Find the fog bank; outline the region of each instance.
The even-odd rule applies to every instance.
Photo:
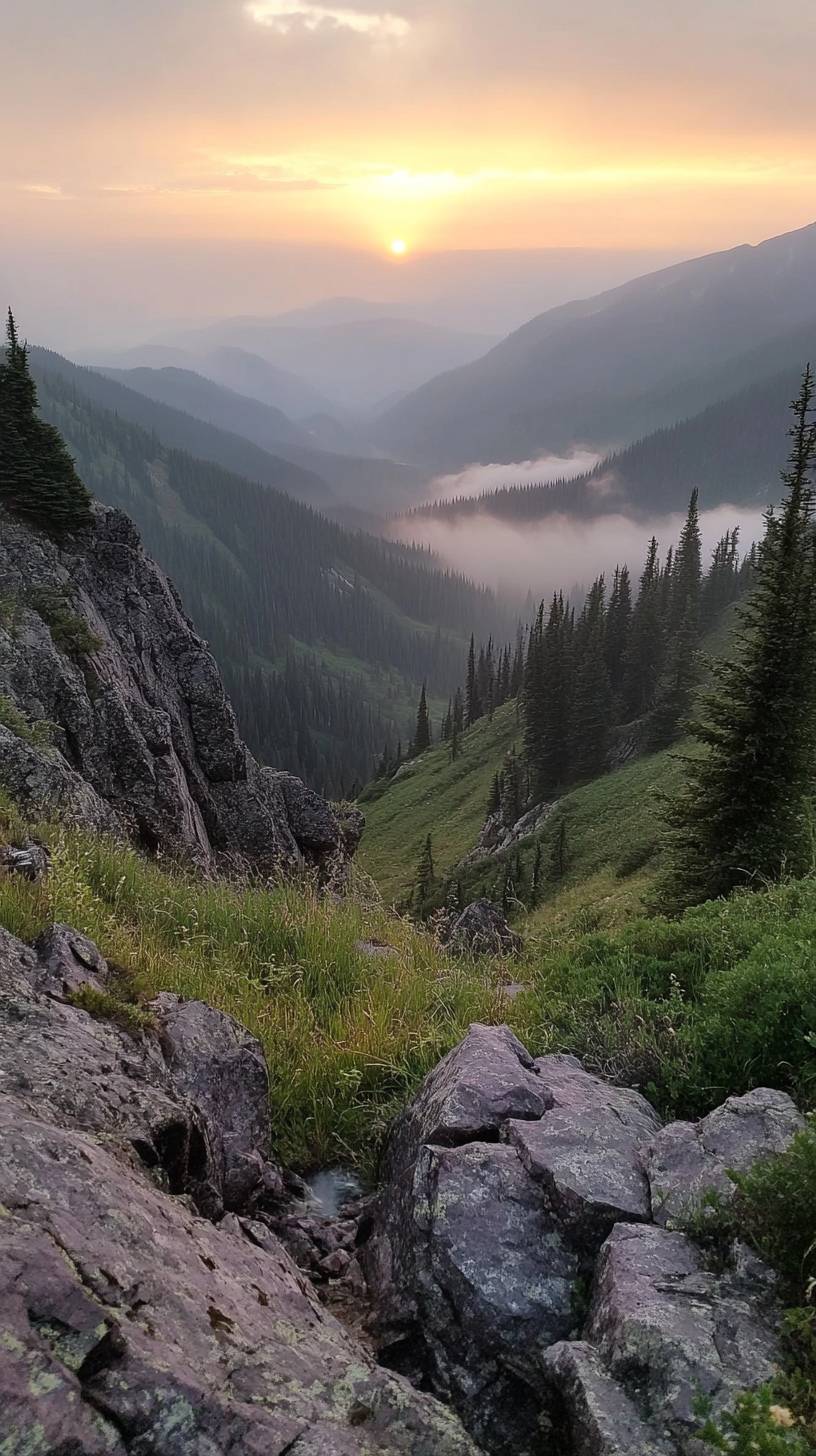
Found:
[[[676,545],[686,515],[683,511],[646,520],[630,518],[622,514],[603,515],[587,520],[561,515],[550,516],[538,522],[525,521],[515,525],[485,513],[452,522],[421,516],[395,523],[392,533],[400,540],[428,545],[452,568],[516,598],[524,598],[529,589],[537,599],[558,588],[574,594],[576,583],[586,587],[601,572],[612,573],[617,564],[628,564],[635,584],[639,577],[650,536],[655,535],[659,541],[661,560],[670,546]],[[747,550],[764,532],[762,512],[753,507],[724,505],[700,514],[704,569],[716,543],[725,532],[739,524],[742,550]]]
[[[535,484],[550,484],[561,479],[571,479],[591,471],[606,454],[578,446],[567,455],[545,455],[536,459],[512,463],[472,464],[459,473],[438,476],[429,485],[426,497],[428,501],[477,496],[499,488]]]

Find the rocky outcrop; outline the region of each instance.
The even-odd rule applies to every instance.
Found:
[[[294,777],[260,767],[242,741],[213,657],[185,615],[172,584],[144,551],[134,526],[123,513],[95,506],[92,529],[63,548],[0,511],[0,700],[12,705],[13,715],[0,713],[0,785],[25,806],[54,808],[87,828],[130,834],[141,846],[189,859],[205,867],[250,868],[264,874],[316,863],[327,878],[339,872],[358,841],[363,817],[352,813],[343,822],[325,802]]]
[[[482,1448],[499,1456],[625,1456],[677,1456],[694,1451],[695,1393],[703,1393],[721,1410],[739,1389],[768,1379],[777,1355],[777,1310],[770,1273],[743,1249],[734,1249],[728,1268],[712,1272],[689,1237],[654,1224],[667,1204],[668,1148],[684,1144],[686,1134],[661,1126],[656,1113],[638,1092],[609,1086],[566,1055],[533,1059],[507,1028],[472,1027],[466,1039],[436,1068],[394,1128],[383,1163],[384,1186],[362,1256],[374,1305],[374,1331],[383,1360],[450,1401]],[[801,1122],[789,1098],[765,1091],[726,1104],[697,1127],[694,1138],[714,1157],[727,1152],[737,1167],[786,1145]]]
[[[762,1155],[783,1150],[805,1123],[787,1095],[773,1089],[761,1088],[739,1097],[732,1097],[698,1123],[675,1122],[663,1129],[649,1148],[647,1161],[654,1221],[663,1225],[682,1219],[709,1193],[715,1193],[721,1201],[728,1201],[736,1188],[730,1172],[744,1172]]]
[[[516,953],[521,947],[521,938],[512,931],[503,911],[486,899],[479,899],[470,904],[455,918],[444,936],[445,941],[453,950],[461,953],[502,955]]]
[[[94,946],[62,928],[41,945],[51,963],[0,931],[0,1387],[3,1450],[13,1455],[54,1452],[74,1456],[222,1456],[239,1452],[305,1456],[476,1456],[476,1449],[451,1413],[376,1364],[372,1357],[324,1308],[276,1236],[264,1208],[263,1180],[253,1184],[249,1207],[222,1214],[238,1197],[246,1166],[266,1163],[270,1127],[262,1102],[265,1073],[256,1043],[233,1022],[206,1007],[168,997],[155,1004],[158,1032],[132,1036],[72,1005],[59,981],[63,949],[103,984],[110,971]],[[242,1077],[248,1080],[245,1122],[238,1102]]]

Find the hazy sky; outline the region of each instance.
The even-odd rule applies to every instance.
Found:
[[[37,240],[196,238],[318,242],[384,253],[396,237],[413,249],[576,246],[702,250],[751,241],[804,224],[816,215],[816,128],[813,0],[525,0],[248,0],[0,0],[3,82],[0,92],[0,177],[4,233]]]

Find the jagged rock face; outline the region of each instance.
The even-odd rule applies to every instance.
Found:
[[[701,1390],[721,1409],[742,1388],[769,1378],[777,1350],[773,1278],[746,1250],[734,1250],[733,1267],[713,1275],[690,1238],[654,1224],[654,1210],[666,1206],[667,1148],[684,1142],[636,1092],[607,1085],[566,1055],[532,1059],[508,1029],[473,1026],[464,1042],[438,1066],[395,1126],[384,1161],[385,1184],[362,1257],[375,1309],[375,1332],[384,1360],[451,1401],[482,1448],[499,1456],[629,1456],[677,1456],[694,1451],[694,1391]],[[698,1143],[726,1150],[737,1168],[784,1146],[802,1123],[789,1098],[765,1091],[729,1103],[700,1125]]]
[[[54,749],[43,748],[0,726],[0,784],[26,805],[53,806],[92,830],[130,832],[143,846],[189,857],[205,866],[233,864],[271,874],[281,867],[346,859],[362,824],[342,824],[326,803],[293,777],[261,768],[243,744],[212,655],[191,625],[169,580],[145,553],[134,526],[123,513],[96,506],[92,529],[64,549],[0,511],[0,596],[8,606],[0,615],[0,695],[10,699],[28,720],[55,724]],[[73,649],[54,624],[54,602],[85,626],[83,650]]]
[[[133,1038],[47,991],[54,975],[35,953],[0,931],[0,1386],[4,1450],[16,1454],[224,1456],[237,1451],[280,1456],[478,1456],[453,1414],[382,1368],[322,1306],[256,1206],[253,1215],[221,1214],[229,1187],[229,1153],[235,1154],[235,1103],[221,1109],[214,1091],[225,1086],[232,1058],[255,1057],[255,1044],[228,1019],[195,1003],[162,1002],[155,1009],[164,1033]],[[263,1160],[268,1135],[252,1088],[247,1109],[246,1147]],[[207,1072],[207,1034],[212,1034],[212,1065]],[[100,956],[91,974],[106,973]]]

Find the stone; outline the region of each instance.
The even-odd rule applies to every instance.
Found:
[[[32,883],[40,883],[47,877],[50,865],[50,854],[46,846],[28,839],[24,844],[8,844],[0,849],[0,871],[18,875]]]
[[[486,899],[479,899],[466,907],[454,921],[446,936],[446,943],[461,953],[479,954],[514,954],[521,948],[521,939],[511,929],[502,911]]]
[[[544,1356],[543,1367],[558,1398],[554,1414],[556,1450],[569,1450],[571,1456],[668,1456],[673,1449],[658,1433],[646,1426],[634,1402],[608,1372],[595,1349],[585,1341],[558,1342],[549,1348]]]
[[[713,1192],[726,1202],[732,1197],[736,1186],[728,1171],[744,1172],[759,1158],[784,1151],[796,1133],[804,1127],[804,1121],[787,1093],[760,1087],[740,1097],[732,1097],[698,1123],[676,1122],[665,1127],[653,1140],[648,1153],[648,1171],[654,1221],[664,1226],[682,1220],[699,1207],[707,1193]]]
[[[180,1091],[155,1036],[135,1040],[43,989],[42,964],[34,952],[0,930],[0,1383],[4,1450],[94,1456],[152,1452],[159,1456],[215,1456],[229,1452],[322,1456],[480,1456],[453,1413],[378,1365],[368,1350],[319,1303],[312,1289],[267,1224],[200,1199],[202,1175],[216,1176],[206,1119]],[[233,1024],[207,1020],[191,1002],[164,1006],[167,1022],[178,1012],[177,1041],[188,1087],[195,1093],[206,1057],[205,1028],[212,1030],[215,1065],[231,1047],[252,1052],[251,1039]],[[198,1134],[197,1157],[188,1144],[194,1127]]]
[[[253,1195],[272,1189],[276,1195],[283,1182],[279,1170],[269,1167],[270,1151],[269,1080],[261,1044],[232,1018],[198,1001],[187,1000],[165,993],[150,1004],[159,1027],[159,1040],[172,1084],[182,1096],[195,1104],[206,1124],[210,1146],[218,1168],[224,1205],[228,1210],[245,1206]]]
[[[509,1120],[504,1131],[531,1177],[542,1187],[548,1205],[564,1227],[569,1241],[574,1245],[588,1244],[594,1251],[616,1220],[650,1220],[650,1195],[641,1150],[660,1128],[659,1119],[646,1100],[635,1091],[613,1087],[584,1071],[574,1058],[554,1056],[540,1059],[534,1064],[540,1081],[552,1099],[552,1106],[538,1122]]]
[[[655,1109],[635,1090],[612,1086],[584,1069],[574,1057],[554,1054],[533,1060],[507,1027],[475,1026],[429,1076],[393,1128],[382,1163],[385,1184],[360,1234],[358,1252],[372,1303],[371,1330],[383,1361],[449,1401],[483,1451],[506,1456],[698,1456],[696,1393],[709,1394],[719,1411],[742,1389],[765,1382],[777,1356],[780,1313],[772,1274],[742,1245],[731,1250],[727,1269],[712,1273],[692,1240],[654,1225],[649,1170],[652,1151],[664,1136]],[[726,1104],[712,1124],[730,1128],[735,1112]],[[791,1112],[775,1101],[772,1121]]]
[[[691,1438],[698,1425],[698,1401],[701,1396],[709,1400],[715,1413],[729,1405],[741,1390],[769,1381],[779,1358],[778,1328],[779,1314],[764,1283],[755,1287],[729,1272],[717,1275],[707,1270],[701,1251],[687,1236],[658,1227],[618,1223],[602,1248],[597,1264],[586,1331],[612,1375],[637,1392],[646,1419],[682,1443]]]
[[[42,982],[51,992],[66,995],[86,987],[100,991],[104,990],[109,976],[108,964],[94,943],[65,924],[55,923],[42,932],[35,943],[34,949],[43,968]]]

